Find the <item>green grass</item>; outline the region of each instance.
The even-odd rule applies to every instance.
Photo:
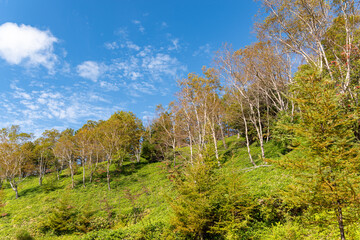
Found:
[[[50,174],[45,177],[44,187],[39,187],[37,177],[29,177],[19,185],[19,189],[20,199],[15,199],[14,191],[6,185],[3,191],[3,198],[2,202],[6,204],[0,211],[0,213],[6,213],[7,215],[0,218],[0,239],[13,239],[16,233],[16,230],[25,229],[38,239],[78,239],[82,236],[72,235],[59,237],[49,233],[43,236],[38,230],[39,224],[59,202],[60,199],[68,201],[74,207],[80,210],[86,208],[95,210],[99,216],[106,215],[105,207],[106,202],[112,207],[111,211],[117,216],[125,218],[128,216],[134,204],[142,207],[145,213],[142,222],[143,225],[151,218],[153,222],[159,219],[166,221],[169,209],[162,194],[170,192],[170,183],[163,168],[163,163],[157,163],[147,164],[143,162],[137,164],[129,163],[125,164],[121,172],[115,171],[115,167],[113,167],[111,187],[112,185],[112,190],[108,192],[105,174],[102,169],[95,177],[93,183],[87,183],[86,189],[82,185],[81,168],[75,177],[76,183],[75,189],[71,189],[71,180],[67,175],[67,171],[62,172],[60,181],[54,180],[54,176]],[[141,194],[133,205],[130,200],[126,197],[126,193],[132,195]],[[50,186],[50,190],[46,189],[49,181],[53,180],[58,183],[54,186]],[[114,224],[114,228],[123,227],[127,224],[118,222]]]

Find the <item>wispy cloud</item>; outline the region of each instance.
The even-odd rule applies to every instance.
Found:
[[[12,91],[8,93],[3,93],[0,99],[0,110],[8,113],[0,117],[0,127],[4,127],[13,124],[18,124],[29,131],[38,132],[40,127],[35,125],[40,123],[42,130],[47,122],[52,126],[59,123],[65,126],[84,123],[89,119],[95,120],[108,118],[115,110],[124,109],[125,104],[115,104],[108,100],[104,95],[99,92],[95,92],[85,86],[81,88],[75,86],[66,90],[56,88],[48,87],[38,90],[27,90],[18,86],[16,81],[10,85]]]
[[[171,40],[172,45],[168,47],[169,52],[170,51],[175,50],[179,50],[180,48],[179,41],[180,40],[176,38]]]
[[[128,36],[128,31],[126,27],[122,27],[114,31],[114,34],[123,38],[127,38]]]
[[[98,79],[104,71],[105,66],[94,61],[86,61],[81,64],[77,66],[77,71],[78,75],[84,78],[92,80],[93,82],[97,82]]]
[[[139,20],[133,20],[133,23],[137,26],[139,31],[142,33],[146,32],[145,31],[145,29],[142,24]]]
[[[145,56],[142,60],[142,68],[147,69],[148,72],[155,78],[161,79],[161,75],[168,75],[174,77],[175,77],[178,72],[180,71],[184,71],[187,69],[174,57],[169,56],[171,55],[161,53],[157,53],[156,55],[149,56]]]
[[[130,83],[127,87],[128,90],[130,95],[134,97],[139,97],[143,94],[154,95],[157,89],[153,84],[143,81],[141,82],[136,82]]]
[[[112,42],[108,42],[104,44],[105,48],[110,50],[114,50],[119,48],[118,44],[116,44],[118,43],[114,41]]]
[[[125,44],[121,44],[122,49],[123,48],[127,48],[131,50],[139,51],[141,48],[137,45],[130,41],[126,41],[126,42]]]
[[[157,93],[163,95],[168,93],[168,88],[163,85],[167,79],[167,86],[169,86],[169,82],[175,82],[175,79],[183,74],[187,69],[185,65],[180,62],[177,58],[163,52],[165,50],[158,50],[149,45],[139,48],[143,49],[135,55],[131,55],[124,58],[113,59],[111,63],[107,65],[106,81],[105,80],[101,81],[101,86],[104,88],[109,90],[114,89],[118,90],[122,88],[127,89],[125,93],[136,98],[145,95],[143,94],[153,95]]]
[[[24,63],[28,67],[38,66],[41,65],[47,68],[49,72],[53,72],[54,66],[57,60],[57,57],[54,53],[53,45],[59,40],[53,36],[50,31],[42,31],[36,28],[23,24],[19,26],[15,23],[8,22],[0,25],[0,57],[2,58],[10,64],[18,65]]]
[[[210,55],[211,53],[211,47],[209,43],[206,44],[201,46],[193,53],[193,56],[206,55]]]
[[[118,84],[106,81],[101,81],[100,84],[100,86],[104,89],[108,91],[118,91],[119,89],[119,88]]]
[[[168,26],[169,25],[165,22],[162,22],[161,25],[162,28],[167,28]]]

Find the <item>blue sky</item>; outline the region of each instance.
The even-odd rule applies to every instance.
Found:
[[[152,117],[157,104],[166,105],[172,100],[177,89],[176,80],[186,77],[189,72],[200,73],[202,65],[211,66],[215,51],[221,48],[222,44],[229,43],[235,48],[243,47],[255,40],[252,30],[254,15],[258,12],[257,3],[251,0],[136,0],[99,1],[91,0],[30,0],[0,0],[0,128],[15,124],[20,125],[23,131],[32,132],[38,136],[46,129],[56,128],[62,130],[68,127],[78,129],[88,120],[106,119],[117,110],[133,111],[142,121]]]

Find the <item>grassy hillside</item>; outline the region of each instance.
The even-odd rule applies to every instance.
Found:
[[[75,178],[77,183],[75,189],[71,189],[71,181],[66,170],[62,172],[59,182],[54,174],[46,175],[43,187],[39,187],[37,177],[29,177],[19,185],[20,198],[16,199],[13,191],[6,183],[1,193],[1,200],[4,206],[0,210],[0,239],[32,239],[30,238],[20,238],[30,234],[34,239],[163,239],[166,235],[171,240],[171,228],[169,224],[172,213],[167,197],[175,195],[171,181],[169,181],[165,163],[148,163],[144,160],[139,163],[128,163],[118,170],[114,164],[112,171],[111,191],[107,191],[105,166],[101,165],[92,183],[87,183],[85,189],[82,185],[81,168]],[[320,232],[302,225],[301,218],[292,216],[284,204],[278,198],[281,192],[290,183],[291,178],[286,171],[270,166],[251,168],[246,148],[243,141],[234,136],[225,140],[228,146],[226,150],[220,145],[223,165],[219,172],[225,175],[235,173],[243,176],[247,189],[256,201],[257,205],[254,215],[255,219],[248,236],[254,239],[283,239],[314,238],[313,232]],[[270,159],[275,160],[280,157],[280,149],[270,142],[265,144],[266,156]],[[55,230],[50,228],[49,218],[55,222],[59,216],[69,219],[65,230]],[[261,165],[259,158],[260,150],[254,143],[252,150],[255,160]],[[324,240],[337,236],[334,228],[324,232]],[[300,153],[292,152],[288,156]]]
[[[3,192],[2,202],[6,205],[0,210],[3,216],[0,219],[0,239],[12,239],[18,231],[24,229],[37,239],[80,239],[82,236],[72,235],[64,235],[59,237],[48,231],[42,238],[40,230],[43,223],[56,206],[59,206],[59,201],[63,201],[70,207],[80,211],[96,211],[94,215],[94,221],[99,221],[99,228],[106,227],[106,224],[109,212],[111,212],[111,218],[114,223],[112,227],[115,229],[124,227],[134,220],[131,215],[134,208],[138,208],[142,211],[143,225],[148,220],[157,221],[157,219],[166,219],[169,210],[163,196],[163,192],[170,192],[170,184],[162,167],[163,163],[144,164],[146,163],[132,164],[129,163],[123,167],[121,173],[114,168],[112,174],[112,190],[108,192],[106,182],[106,173],[100,169],[100,173],[96,175],[93,183],[89,184],[84,189],[81,183],[81,168],[76,176],[77,185],[75,189],[70,189],[71,183],[66,170],[62,173],[60,181],[56,181],[53,174],[46,175],[44,186],[40,188],[37,178],[30,177],[20,184],[20,198],[16,199],[13,191],[7,184]]]

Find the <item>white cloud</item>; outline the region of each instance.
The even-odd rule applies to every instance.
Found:
[[[161,25],[162,28],[167,28],[168,26],[169,25],[165,22],[162,22]]]
[[[104,89],[108,91],[118,91],[119,89],[119,87],[115,84],[110,82],[102,81],[100,82],[100,86]]]
[[[172,39],[171,42],[172,42],[172,46],[168,47],[169,52],[170,51],[174,50],[178,50],[180,48],[179,43],[179,39],[175,38],[177,39]]]
[[[139,20],[133,20],[133,23],[138,26],[138,30],[142,33],[146,32],[145,31],[145,28],[144,28]]]
[[[118,44],[116,43],[118,42],[108,42],[104,44],[106,46],[104,47],[110,50],[114,50],[119,48]]]
[[[128,31],[126,27],[121,27],[123,28],[120,28],[115,31],[114,30],[114,34],[119,36],[123,38],[127,38],[128,36]]]
[[[150,47],[145,47],[144,50],[139,53],[135,56],[132,56],[128,59],[114,59],[112,64],[108,65],[108,78],[115,80],[120,78],[123,80],[141,81],[145,80],[149,81],[160,82],[165,78],[173,79],[179,75],[186,71],[186,67],[178,61],[178,59],[167,54],[153,52]]]
[[[98,78],[99,78],[103,71],[104,66],[101,65],[96,62],[92,61],[86,61],[81,64],[77,66],[77,72],[81,77],[89,79],[93,81],[93,82],[97,82]]]
[[[148,45],[149,46],[145,46],[143,50],[137,54],[137,56],[144,57],[151,54],[152,52],[152,47]]]
[[[141,47],[142,50],[135,55],[131,55],[127,57],[121,58],[113,59],[111,63],[107,65],[107,71],[105,75],[107,81],[101,81],[100,86],[107,90],[120,90],[120,87],[126,90],[126,94],[135,97],[139,97],[145,94],[152,95],[157,94],[166,95],[169,93],[168,84],[170,82],[174,82],[176,78],[180,78],[187,69],[177,58],[168,54],[161,52],[165,49],[157,49],[149,45]]]
[[[28,66],[36,66],[41,65],[52,71],[57,58],[53,51],[53,44],[59,41],[51,33],[50,31],[42,31],[36,28],[23,24],[19,26],[15,23],[8,22],[0,25],[0,57],[6,60],[10,64],[18,65],[19,64],[24,63]]]
[[[207,44],[201,46],[193,53],[193,57],[194,56],[204,55],[202,54],[210,55],[211,53],[211,48],[210,44],[207,43]]]
[[[169,56],[171,55],[160,53],[158,53],[154,56],[147,56],[143,58],[142,68],[146,69],[156,78],[163,74],[168,75],[175,77],[178,72],[180,71],[184,71],[187,69],[174,57]]]
[[[156,88],[154,85],[144,81],[142,82],[136,83],[132,83],[128,86],[129,92],[130,90],[130,95],[135,96],[137,97],[139,92],[141,93],[150,94],[148,95],[153,95],[157,89]]]
[[[16,86],[17,81],[15,81],[10,84],[10,88],[14,90],[13,95],[14,98],[18,98],[23,99],[30,100],[31,98],[30,94],[26,93],[25,90]]]
[[[140,47],[133,43],[134,42],[128,41],[126,42],[127,48],[132,49],[138,51],[140,50]]]
[[[106,99],[98,93],[91,91],[85,91],[85,89],[79,89],[62,92],[47,87],[47,90],[33,91],[26,92],[21,88],[17,87],[14,82],[11,87],[13,91],[5,95],[0,98],[0,110],[5,111],[6,109],[7,114],[3,116],[0,116],[0,125],[3,125],[8,121],[13,124],[14,118],[19,121],[23,121],[27,120],[33,122],[31,123],[42,121],[58,121],[65,124],[72,123],[83,123],[88,119],[102,119],[121,107],[112,105],[110,101]],[[33,124],[28,124],[24,127],[34,128]]]

